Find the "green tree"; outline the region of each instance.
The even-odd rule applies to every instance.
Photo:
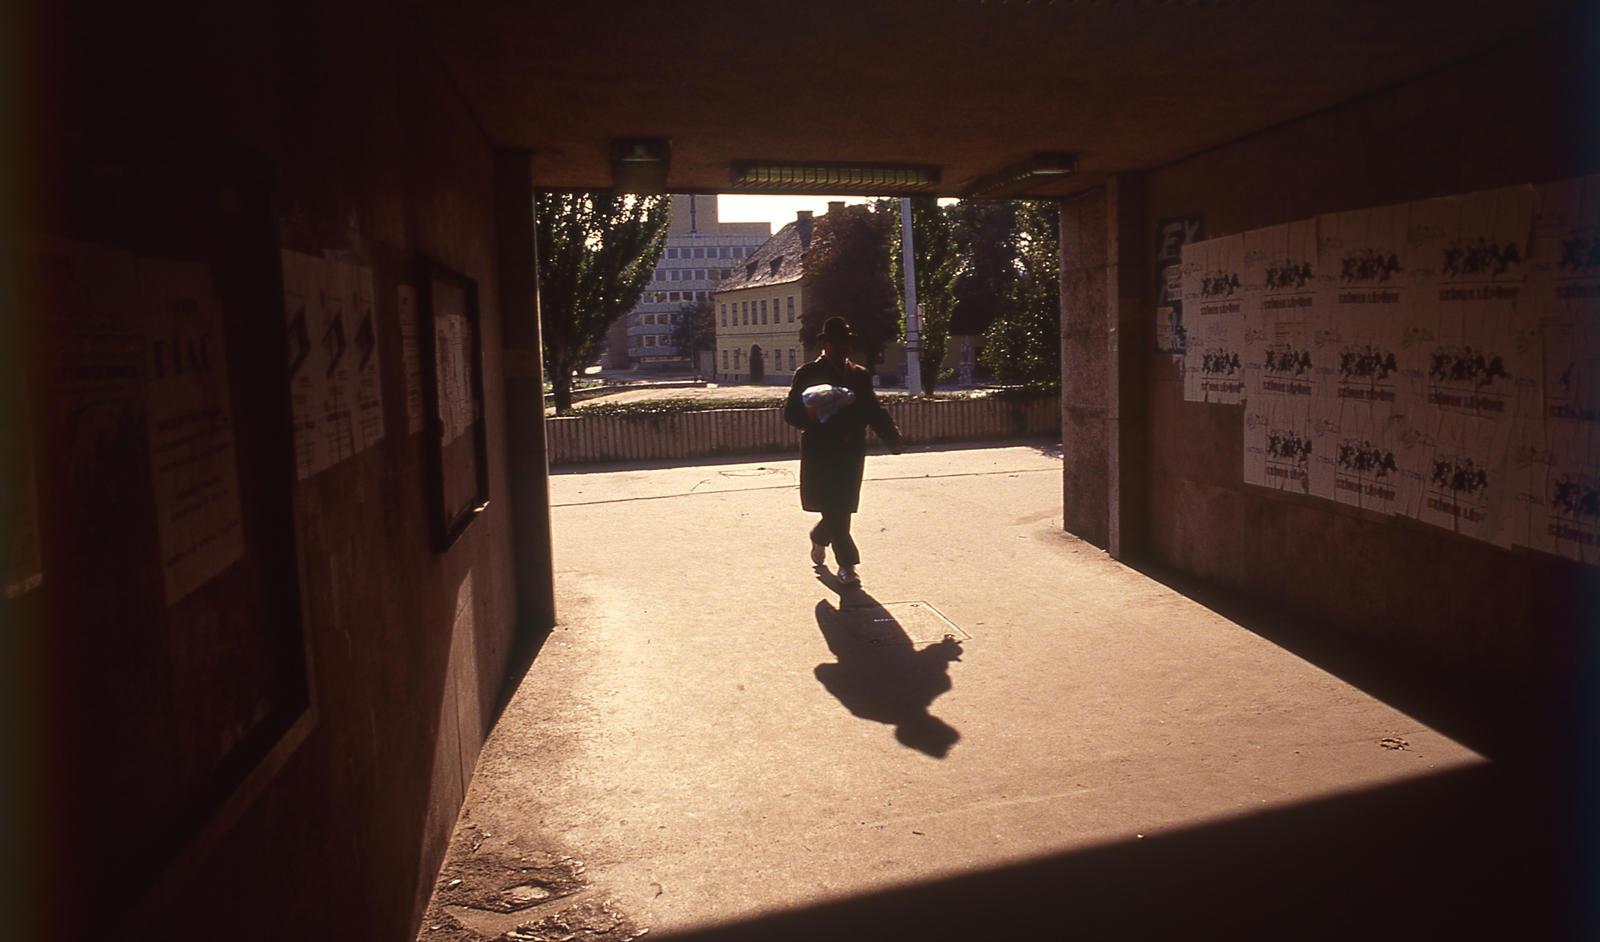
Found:
[[[952,208],[940,207],[935,197],[911,197],[912,239],[915,255],[916,295],[924,310],[921,374],[925,392],[931,394],[938,383],[950,336],[950,325],[955,303],[955,284],[961,261]],[[901,287],[902,337],[904,320],[904,281],[902,229],[897,223],[891,248],[894,284]],[[891,202],[897,221],[899,217],[899,200]]]
[[[1044,389],[1059,388],[1061,369],[1059,242],[1059,204],[1056,200],[1022,201],[1017,212],[1017,275],[1008,294],[1008,302],[985,334],[986,345],[979,358],[1000,382]]]
[[[546,373],[551,383],[558,415],[570,411],[573,374],[594,355],[611,324],[636,306],[664,249],[670,217],[670,198],[615,195],[604,192],[582,193],[541,192],[536,199],[540,302]]]
[[[697,376],[699,375],[699,353],[716,350],[716,328],[713,303],[707,298],[683,303],[673,315],[673,328],[669,342],[678,348],[679,352],[691,360]]]
[[[881,361],[885,344],[899,336],[899,299],[892,280],[890,262],[890,217],[865,205],[850,205],[827,213],[816,222],[812,243],[806,259],[807,288],[799,335],[802,344],[815,348],[823,323],[832,316],[842,316],[848,321],[856,338],[854,345],[870,371]]]
[[[983,334],[992,323],[1005,314],[1019,270],[1018,219],[1020,203],[1010,201],[997,203],[964,202],[952,207],[951,212],[961,259],[954,289],[954,310],[950,331],[960,334]]]

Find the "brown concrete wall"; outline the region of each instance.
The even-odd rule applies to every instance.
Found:
[[[1061,246],[1062,417],[1061,428],[1064,465],[1063,508],[1065,529],[1103,548],[1110,541],[1108,475],[1107,420],[1113,393],[1106,385],[1110,379],[1107,292],[1108,267],[1106,190],[1102,188],[1063,203],[1060,216]]]
[[[133,938],[409,940],[417,925],[505,678],[515,624],[499,315],[494,152],[422,35],[410,6],[399,0],[343,0],[335,3],[125,4],[78,2],[60,10],[58,63],[73,63],[63,82],[53,158],[61,164],[58,212],[33,222],[53,234],[175,258],[193,252],[219,270],[235,266],[266,272],[249,302],[270,338],[284,330],[276,255],[279,247],[374,269],[385,432],[382,441],[298,483],[284,448],[241,458],[243,475],[258,471],[289,495],[285,593],[299,593],[315,726],[225,832],[158,898],[147,895],[159,872],[106,872],[107,848],[63,807],[47,858],[62,861],[39,917],[65,939],[110,931],[135,906],[149,917]],[[430,535],[425,432],[410,433],[396,290],[411,281],[418,254],[476,279],[480,294],[490,505],[448,552],[436,552]],[[209,208],[233,198],[209,184],[210,154],[227,152],[266,170],[276,244],[194,248],[162,232],[192,204]],[[288,388],[281,345],[230,348],[230,367],[270,414],[287,427]],[[116,633],[116,625],[47,623],[37,630],[66,635],[63,658]],[[93,747],[70,739],[51,747],[66,757],[53,774],[77,775],[71,755]],[[119,187],[139,193],[146,210],[132,212]]]
[[[1242,407],[1184,402],[1178,364],[1148,344],[1149,556],[1154,560],[1394,644],[1460,672],[1528,685],[1543,673],[1562,633],[1579,625],[1581,586],[1595,574],[1553,557],[1499,549],[1405,519],[1385,517],[1242,483]],[[1201,212],[1207,239],[1327,213],[1575,176],[1600,169],[1580,88],[1583,30],[1565,22],[1449,68],[1147,173],[1144,242],[1153,245],[1156,220]]]

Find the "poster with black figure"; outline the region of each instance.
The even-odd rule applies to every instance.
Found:
[[[1402,204],[1318,217],[1318,265],[1323,280],[1321,325],[1317,336],[1328,349],[1329,386],[1325,413],[1337,429],[1325,452],[1333,467],[1333,500],[1386,514],[1401,514],[1420,505],[1429,453],[1408,443],[1406,433],[1416,412],[1425,406],[1422,382],[1426,362],[1415,346],[1403,348],[1402,337],[1412,318],[1413,292],[1410,273],[1402,262],[1410,219],[1408,205]]]
[[[1539,187],[1528,283],[1518,301],[1518,338],[1536,331],[1539,362],[1537,421],[1525,417],[1511,453],[1516,510],[1514,543],[1593,564],[1600,561],[1600,175],[1563,181]]]
[[[1184,400],[1189,401],[1234,404],[1240,403],[1244,387],[1243,358],[1244,325],[1243,236],[1236,235],[1184,246],[1181,280],[1186,321],[1187,351],[1184,360]]]

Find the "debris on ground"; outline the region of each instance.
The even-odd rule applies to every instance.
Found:
[[[457,831],[418,936],[419,942],[627,942],[648,932],[616,909],[613,902],[582,892],[589,889],[583,863],[568,856],[536,852],[520,853],[500,845],[484,846],[486,833],[468,824]],[[516,919],[515,928],[500,931]],[[491,930],[485,926],[498,922]]]

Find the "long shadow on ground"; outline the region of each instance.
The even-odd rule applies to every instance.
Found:
[[[893,615],[866,592],[854,588],[846,593],[838,610],[826,600],[818,602],[815,611],[818,626],[837,662],[818,665],[813,671],[819,682],[855,716],[894,726],[896,739],[902,744],[936,758],[944,758],[961,734],[928,710],[935,699],[952,688],[948,664],[959,659],[963,648],[951,636],[918,650]]]
[[[1539,940],[1575,937],[1564,915],[1573,888],[1560,883],[1562,854],[1543,837],[1551,832],[1529,784],[1500,766],[1485,765],[1233,820],[936,881],[673,937],[698,942],[813,940],[981,940],[997,939],[1272,940]]]

